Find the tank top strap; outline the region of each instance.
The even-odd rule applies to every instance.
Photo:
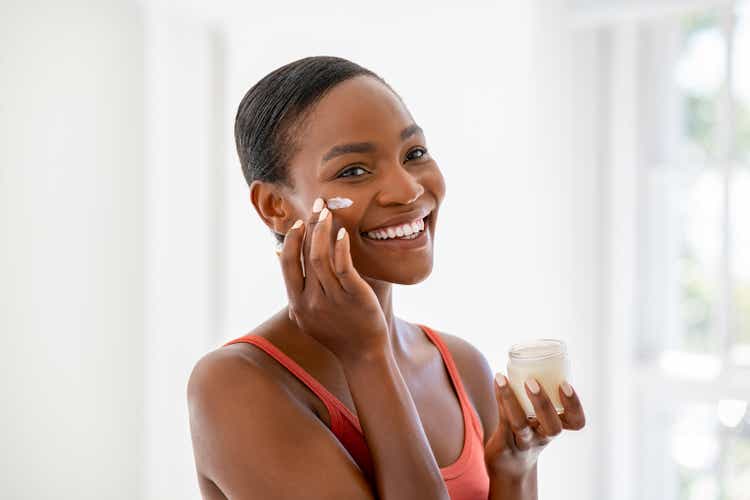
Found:
[[[450,352],[447,346],[438,333],[425,325],[417,323],[418,325],[438,349],[441,355],[456,390],[460,403],[466,412],[470,415],[473,426],[480,438],[480,442],[483,442],[484,438],[483,428],[479,418],[470,401],[463,385],[458,369]]]
[[[343,404],[332,394],[316,379],[297,363],[267,339],[257,334],[249,334],[226,342],[223,346],[238,343],[246,343],[254,345],[262,350],[277,361],[286,368],[310,389],[325,405],[329,413],[332,431],[335,433],[341,428],[342,409]],[[343,409],[349,412],[345,406]]]

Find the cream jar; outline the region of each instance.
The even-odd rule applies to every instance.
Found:
[[[524,384],[527,379],[531,377],[536,379],[549,397],[559,414],[564,411],[559,395],[559,386],[568,379],[570,372],[570,363],[567,353],[567,348],[564,341],[553,339],[540,339],[515,345],[510,348],[507,366],[507,377],[510,385],[523,409],[528,417],[535,417],[534,407],[527,395]]]

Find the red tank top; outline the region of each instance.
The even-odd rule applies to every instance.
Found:
[[[428,338],[438,349],[447,369],[461,407],[464,425],[464,438],[462,451],[455,462],[440,469],[452,500],[486,500],[489,495],[489,479],[484,460],[483,430],[480,421],[469,400],[450,352],[438,334],[426,326],[418,324]],[[329,412],[332,432],[348,451],[370,482],[374,486],[374,469],[368,447],[358,419],[345,405],[299,365],[265,338],[255,334],[248,334],[223,344],[224,346],[242,342],[255,345],[274,358],[304,383],[319,397]]]

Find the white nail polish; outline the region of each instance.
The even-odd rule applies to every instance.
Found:
[[[540,390],[540,386],[534,378],[528,378],[525,383],[526,385],[533,394],[539,394]]]
[[[326,204],[327,208],[332,210],[349,207],[354,203],[351,199],[342,197],[334,197],[327,200]]]
[[[569,383],[565,380],[561,385],[562,389],[564,393],[567,397],[571,397],[573,394],[573,390]]]
[[[324,205],[324,201],[320,198],[316,198],[315,202],[314,200],[313,208],[312,208],[314,213],[318,213],[322,209]]]

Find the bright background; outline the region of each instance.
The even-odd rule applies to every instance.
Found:
[[[315,2],[152,1],[1,1],[0,8],[0,444],[2,497],[16,499],[199,499],[184,396],[189,372],[201,355],[250,330],[286,302],[271,237],[252,208],[234,149],[232,126],[237,105],[247,89],[270,70],[307,55],[339,55],[375,70],[397,89],[424,130],[449,188],[438,225],[434,273],[420,285],[395,288],[397,315],[468,339],[482,350],[496,371],[504,371],[508,346],[525,339],[553,337],[568,341],[575,385],[587,410],[587,428],[554,441],[540,458],[540,498],[566,500],[747,500],[750,489],[750,24],[749,2],[698,0],[524,0],[491,2],[387,1],[364,5],[327,0]]]

